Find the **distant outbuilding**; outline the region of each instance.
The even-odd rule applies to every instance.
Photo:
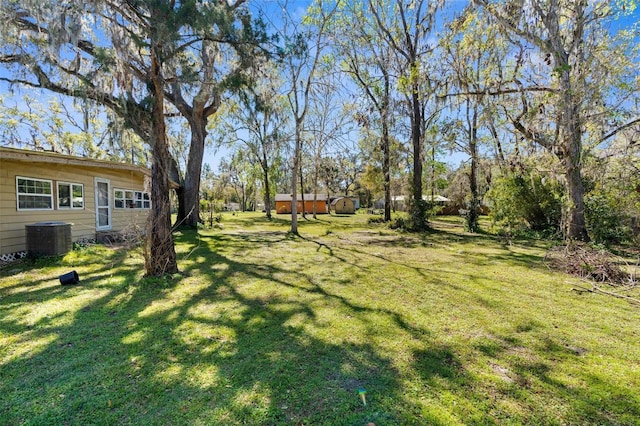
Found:
[[[304,194],[304,209],[305,213],[313,213],[314,207],[315,206],[316,213],[320,214],[324,214],[328,213],[327,208],[327,198],[326,194]],[[292,194],[276,194],[275,198],[276,210],[277,214],[290,214],[292,205]],[[297,212],[302,213],[303,206],[302,205],[302,195],[297,193]]]
[[[341,197],[337,198],[331,202],[331,210],[338,214],[355,214],[355,205],[352,199],[348,197]]]

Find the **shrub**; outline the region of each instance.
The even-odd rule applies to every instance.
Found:
[[[385,223],[384,217],[379,215],[371,217],[370,216],[367,220],[367,223],[370,224],[376,224]]]
[[[389,228],[394,229],[399,229],[405,231],[409,230],[409,222],[411,222],[404,217],[397,217],[396,219],[391,221],[389,224]]]
[[[603,244],[616,243],[631,240],[632,236],[631,230],[626,224],[626,218],[615,197],[598,191],[594,191],[585,197],[585,217],[589,234],[595,243]]]
[[[535,172],[524,171],[518,174],[503,176],[495,179],[487,195],[492,204],[490,216],[494,225],[504,229],[511,233],[519,233],[533,231],[548,233],[555,233],[559,231],[561,220],[561,209],[562,187],[558,182],[552,179],[545,179]]]

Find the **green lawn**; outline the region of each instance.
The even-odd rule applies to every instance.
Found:
[[[0,270],[0,424],[73,425],[101,424],[224,425],[248,424],[361,425],[547,424],[640,424],[640,308],[625,301],[598,294],[581,294],[571,290],[580,280],[549,270],[543,263],[545,244],[531,241],[508,243],[492,236],[464,234],[460,217],[437,220],[435,232],[422,236],[398,233],[378,225],[366,225],[367,215],[300,220],[301,238],[288,235],[288,218],[278,216],[270,223],[257,214],[224,215],[221,229],[179,233],[175,238],[182,274],[163,280],[144,279],[141,252],[98,247],[76,250],[60,260],[11,265]],[[78,286],[61,286],[57,277],[75,268],[82,280]],[[360,388],[366,389],[366,407],[358,395]]]

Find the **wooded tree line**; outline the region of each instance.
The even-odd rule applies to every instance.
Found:
[[[629,237],[630,224],[640,208],[638,15],[633,1],[598,2],[559,0],[459,1],[395,0],[316,0],[301,14],[287,2],[131,0],[44,2],[25,0],[1,2],[0,13],[3,20],[0,80],[18,86],[57,93],[74,101],[28,109],[3,105],[0,121],[4,142],[79,154],[148,162],[153,171],[153,210],[148,233],[147,274],[158,275],[177,271],[169,206],[171,184],[178,200],[178,225],[197,226],[201,199],[233,198],[245,207],[262,203],[270,218],[274,193],[358,194],[366,206],[381,198],[384,221],[391,221],[392,195],[405,195],[411,200],[408,229],[426,230],[433,195],[449,195],[467,212],[467,228],[477,232],[480,204],[489,204],[494,222],[511,232],[530,230],[560,234],[566,239],[620,240]],[[218,170],[202,169],[205,144],[210,143],[229,153]],[[465,160],[456,170],[449,170],[443,159],[455,152]],[[297,233],[295,202],[291,230]],[[81,113],[66,110],[75,105]]]

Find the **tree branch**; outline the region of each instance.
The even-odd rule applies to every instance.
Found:
[[[469,91],[450,93],[440,95],[436,96],[441,99],[444,99],[448,97],[465,96],[498,96],[508,94],[520,93],[525,92],[540,92],[557,93],[557,90],[549,87],[539,87],[538,86],[534,87],[514,88],[508,89],[499,89],[479,91]]]
[[[601,143],[616,135],[618,133],[636,124],[640,124],[640,117],[639,117],[611,131],[600,139],[598,143]]]

